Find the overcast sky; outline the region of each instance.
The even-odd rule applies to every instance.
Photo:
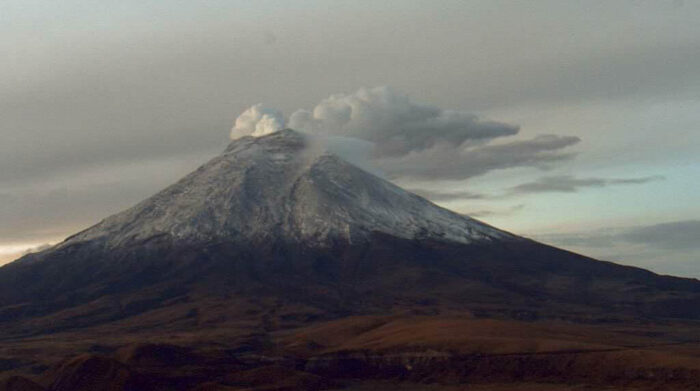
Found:
[[[359,142],[372,144],[372,165],[385,177],[440,204],[511,231],[603,259],[646,267],[658,272],[700,277],[700,2],[671,0],[643,1],[319,1],[175,1],[123,0],[119,2],[6,0],[0,2],[0,200],[0,262],[7,262],[30,248],[53,243],[151,195],[224,149],[237,116],[245,112],[233,135],[253,133],[258,122],[347,137],[348,148]]]

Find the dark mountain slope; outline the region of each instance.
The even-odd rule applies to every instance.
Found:
[[[424,307],[561,317],[597,316],[700,317],[700,281],[662,276],[641,269],[593,260],[519,237],[439,207],[318,148],[303,135],[287,129],[261,138],[246,137],[233,142],[224,152],[177,183],[132,208],[111,217],[44,252],[28,255],[0,269],[0,318],[5,324],[99,301],[104,304],[74,323],[80,325],[107,322],[166,305],[176,297],[277,297],[315,307],[332,317],[349,313],[371,313],[390,309]]]

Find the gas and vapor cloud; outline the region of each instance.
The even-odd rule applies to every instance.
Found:
[[[245,111],[236,118],[234,126],[231,131],[231,138],[235,139],[243,136],[250,135],[257,137],[265,135],[284,128],[285,122],[281,112],[277,110],[263,106],[262,104],[256,104]]]
[[[579,142],[579,138],[550,135],[543,135],[532,139],[501,142],[496,140],[518,135],[519,126],[499,122],[483,120],[472,114],[413,102],[410,98],[387,87],[362,88],[352,94],[335,94],[323,100],[310,110],[302,109],[294,111],[286,121],[279,111],[258,104],[248,109],[237,118],[231,133],[232,139],[247,135],[260,136],[287,127],[318,136],[363,140],[372,144],[372,161],[379,169],[391,178],[447,179],[464,179],[484,174],[492,170],[526,166],[543,168],[555,161],[572,158],[573,154],[561,151]]]

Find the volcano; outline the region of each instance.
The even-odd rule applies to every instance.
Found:
[[[469,311],[478,314],[533,318],[544,317],[569,318],[654,317],[700,318],[700,281],[659,275],[642,269],[595,260],[526,239],[440,207],[381,178],[356,167],[319,146],[307,135],[288,129],[261,137],[244,137],[232,142],[224,152],[171,186],[131,208],[110,217],[43,252],[28,255],[0,269],[0,320],[6,326],[88,305],[92,309],[60,326],[52,321],[50,327],[75,327],[109,322],[167,306],[184,297],[190,300],[265,297],[312,308],[317,316],[332,318],[352,314],[369,314],[406,309]],[[46,323],[33,322],[31,327],[49,327]]]
[[[318,139],[289,129],[259,137],[243,137],[232,142],[225,151],[178,182],[129,209],[108,218],[49,249],[28,255],[0,269],[0,391],[23,389],[54,391],[109,389],[122,391],[191,390],[240,390],[411,389],[429,383],[437,387],[476,382],[491,390],[573,390],[571,384],[624,390],[634,383],[652,389],[700,389],[700,345],[697,340],[700,311],[700,281],[659,275],[646,270],[595,260],[520,237],[435,205],[330,153]]]

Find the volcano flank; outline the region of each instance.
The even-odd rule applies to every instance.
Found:
[[[168,188],[125,211],[118,213],[42,252],[30,254],[0,269],[0,328],[6,340],[28,349],[44,334],[68,335],[76,352],[111,354],[110,358],[79,357],[57,364],[65,351],[57,348],[43,358],[57,368],[35,386],[72,385],[65,369],[78,373],[86,365],[103,366],[118,374],[124,389],[158,389],[153,383],[189,389],[215,378],[227,387],[255,387],[268,370],[286,376],[280,381],[309,383],[318,389],[336,387],[335,379],[343,377],[345,358],[331,355],[320,361],[319,354],[334,354],[338,351],[364,352],[353,376],[377,378],[396,370],[390,360],[376,368],[368,364],[371,354],[419,349],[399,336],[412,324],[411,334],[423,339],[419,347],[485,354],[503,349],[511,353],[617,351],[616,337],[590,337],[589,332],[538,329],[540,321],[597,324],[681,321],[692,325],[700,316],[700,281],[660,275],[645,270],[592,259],[533,241],[437,206],[318,147],[308,135],[288,129],[260,137],[245,136],[232,142],[224,152]],[[163,374],[166,367],[182,369],[183,363],[246,373],[236,380],[221,380],[220,374],[174,379]],[[536,347],[473,345],[491,327],[506,334],[520,333]],[[283,370],[243,361],[251,352],[313,361],[282,361]],[[434,336],[442,326],[452,331],[461,345],[450,345],[452,338],[438,343]],[[176,339],[188,347],[131,345],[147,340],[171,343]],[[29,369],[38,364],[22,357],[13,367]],[[458,330],[474,332],[474,340],[460,340]],[[480,318],[498,318],[491,326],[481,324]],[[556,336],[557,343],[541,341],[547,333]],[[625,348],[650,341],[624,341]],[[100,342],[95,331],[113,336]],[[201,346],[225,348],[201,353]],[[439,356],[449,367],[455,358]],[[577,363],[581,376],[589,370]],[[460,365],[470,361],[459,355]],[[504,360],[492,365],[509,366]]]

